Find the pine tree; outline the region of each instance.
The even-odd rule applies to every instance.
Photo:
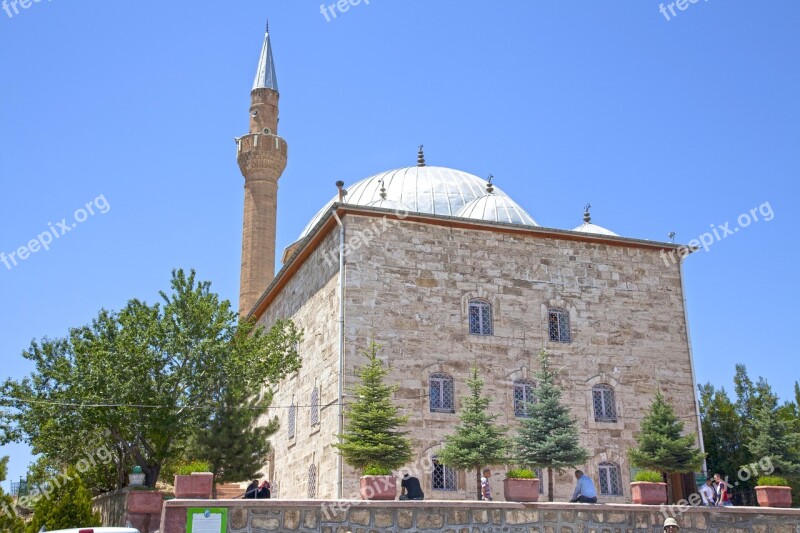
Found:
[[[212,486],[212,497],[216,497],[216,483],[248,480],[258,477],[271,448],[269,439],[279,428],[277,416],[270,420],[266,426],[255,426],[259,418],[268,408],[272,399],[271,391],[261,397],[248,398],[244,391],[226,388],[223,393],[220,402],[213,415],[203,426],[196,436],[188,454],[192,458],[207,461],[214,476],[215,482]]]
[[[100,514],[92,512],[91,501],[91,494],[74,469],[69,469],[66,474],[55,477],[50,481],[53,491],[42,495],[35,503],[33,516],[27,527],[28,533],[37,533],[44,525],[45,531],[86,526],[101,526]]]
[[[548,355],[544,351],[539,355],[541,368],[536,374],[538,385],[536,392],[536,401],[527,406],[529,417],[521,419],[514,442],[514,459],[522,466],[548,469],[548,501],[554,501],[553,471],[563,472],[567,468],[571,468],[583,463],[588,459],[588,453],[580,446],[576,419],[572,417],[569,408],[561,403],[562,390],[554,383],[557,373],[550,368]]]
[[[774,472],[772,475],[784,477],[797,477],[800,473],[800,458],[797,453],[800,448],[800,436],[792,431],[792,425],[790,421],[779,417],[777,407],[774,403],[772,406],[767,405],[757,408],[753,411],[754,417],[751,422],[753,431],[747,446],[754,459],[760,461],[764,458],[769,458],[774,468]]]
[[[456,426],[454,434],[445,437],[444,445],[438,455],[438,460],[444,465],[456,468],[467,469],[474,468],[476,472],[477,493],[479,501],[481,497],[481,470],[483,466],[506,463],[510,442],[506,437],[507,428],[494,424],[499,415],[491,415],[487,412],[491,399],[482,395],[483,381],[479,376],[477,366],[472,366],[471,375],[467,382],[471,395],[462,398],[462,408],[459,414],[460,424]]]
[[[397,429],[408,421],[408,416],[399,415],[398,408],[392,401],[392,396],[399,387],[386,385],[384,381],[388,371],[378,357],[380,346],[373,339],[361,353],[369,360],[366,365],[355,370],[360,383],[348,391],[356,400],[347,406],[346,413],[347,422],[344,432],[339,436],[342,442],[332,445],[337,448],[347,464],[363,472],[368,467],[387,473],[407,463],[412,457],[411,442],[406,432]]]
[[[635,438],[638,446],[628,451],[629,460],[634,467],[657,471],[666,476],[668,498],[672,499],[671,480],[669,474],[674,473],[690,473],[700,469],[703,461],[704,456],[696,446],[696,437],[694,433],[683,436],[684,423],[678,420],[671,405],[664,398],[661,392],[657,393],[648,413],[642,421],[639,434]]]

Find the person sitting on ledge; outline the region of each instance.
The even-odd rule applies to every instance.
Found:
[[[580,470],[576,470],[575,475],[577,483],[573,496],[569,503],[597,503],[597,496],[594,484],[590,477],[584,474],[584,472]]]
[[[401,491],[400,500],[424,500],[424,494],[421,488],[419,480],[415,477],[406,472],[403,475],[401,483]]]

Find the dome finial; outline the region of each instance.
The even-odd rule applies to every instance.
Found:
[[[493,194],[494,188],[492,184],[493,177],[492,173],[488,175],[488,180],[486,186],[486,190],[487,194]]]
[[[591,217],[589,211],[591,207],[591,204],[587,203],[585,206],[585,211],[583,217],[584,223],[588,224],[589,223],[591,222]]]
[[[382,200],[386,200],[387,196],[383,178],[382,177],[379,181],[381,187],[380,188],[380,196]]]
[[[419,146],[418,153],[417,167],[422,167],[426,166],[423,150],[423,146],[421,143]]]

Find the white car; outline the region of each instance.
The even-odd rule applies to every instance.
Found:
[[[139,533],[139,530],[131,527],[78,527],[70,529],[57,529],[53,531],[47,531],[47,533]]]

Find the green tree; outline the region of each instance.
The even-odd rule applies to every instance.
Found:
[[[216,499],[216,483],[248,480],[258,477],[271,449],[269,438],[280,428],[277,417],[272,418],[266,425],[260,426],[255,425],[259,418],[268,408],[272,400],[272,391],[267,391],[264,396],[252,396],[234,388],[225,387],[212,416],[202,426],[193,441],[187,456],[208,462],[216,480],[212,487],[212,496]]]
[[[361,353],[367,358],[367,364],[354,371],[360,383],[348,391],[355,400],[347,406],[345,414],[347,421],[343,434],[338,435],[340,443],[333,445],[340,453],[347,464],[362,471],[369,467],[386,472],[400,467],[408,462],[412,457],[411,441],[407,436],[407,432],[397,430],[407,422],[409,417],[400,415],[397,407],[392,400],[392,396],[399,387],[385,384],[385,378],[388,372],[378,356],[380,346],[373,339]]]
[[[9,495],[4,493],[0,486],[0,531],[11,533],[23,533],[25,530],[24,523],[21,518],[17,515],[13,498]],[[8,470],[7,468],[9,457],[5,456],[0,459],[0,483],[6,480]]]
[[[764,405],[754,410],[751,424],[753,431],[746,445],[756,461],[769,457],[774,470],[774,475],[796,479],[800,473],[800,458],[797,454],[800,436],[793,431],[792,424],[787,420],[779,416],[777,403],[770,405]]]
[[[145,471],[147,486],[154,486],[163,463],[180,456],[194,431],[213,416],[214,406],[208,402],[218,396],[222,382],[244,391],[258,390],[264,382],[278,380],[301,366],[294,347],[302,335],[290,320],[278,320],[268,332],[250,322],[240,322],[230,303],[211,291],[209,282],[196,282],[194,272],[173,271],[170,295],[161,291],[161,301],[151,305],[134,298],[119,313],[102,310],[90,325],[72,329],[65,339],[34,341],[22,355],[33,363],[34,372],[20,381],[8,380],[2,386],[4,408],[0,416],[1,442],[25,439],[35,452],[49,457],[54,465],[75,464],[75,453],[85,454],[91,448],[103,446],[118,451],[117,472],[121,474],[126,464],[135,463]]]
[[[743,440],[742,429],[744,422],[738,413],[735,405],[729,398],[724,388],[716,389],[710,384],[698,385],[703,438],[708,472],[732,475],[736,473],[742,465],[748,465],[751,461],[751,456]],[[748,480],[748,484],[754,486],[752,480]],[[740,485],[740,489],[745,488]]]
[[[507,428],[494,423],[499,415],[489,415],[488,410],[491,400],[482,394],[484,382],[479,376],[477,366],[473,366],[467,383],[470,391],[469,395],[462,398],[462,408],[459,414],[460,423],[456,427],[453,434],[446,437],[442,448],[438,455],[438,460],[443,464],[454,468],[467,469],[475,468],[476,475],[477,499],[481,500],[481,470],[483,466],[506,463],[510,442],[506,436]]]
[[[634,467],[657,471],[666,476],[668,488],[667,493],[671,503],[672,496],[670,473],[689,473],[700,469],[704,456],[696,447],[696,434],[690,434],[683,436],[684,423],[677,418],[672,407],[660,392],[657,393],[648,413],[642,421],[640,431],[636,437],[637,447],[629,449],[628,454],[631,463]]]
[[[553,471],[563,472],[566,468],[570,468],[583,463],[588,459],[588,452],[580,446],[576,419],[572,417],[569,408],[561,403],[562,390],[554,383],[557,373],[550,367],[548,355],[543,351],[540,355],[540,369],[536,374],[538,385],[536,392],[536,401],[527,405],[528,418],[521,418],[514,441],[514,460],[522,466],[534,468],[546,468],[548,472],[548,501],[554,501]]]
[[[33,515],[27,526],[28,533],[37,533],[43,526],[46,531],[87,526],[101,526],[100,514],[92,511],[91,504],[91,494],[75,470],[68,469],[65,476],[53,478],[47,488],[35,503]]]

